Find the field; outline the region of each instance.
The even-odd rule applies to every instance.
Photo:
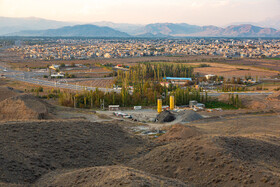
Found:
[[[230,60],[226,60],[227,65],[228,64],[237,65],[251,66],[260,68],[264,69],[268,69],[273,70],[280,71],[280,67],[279,62],[280,64],[280,59],[276,58],[277,59],[248,59]]]
[[[113,79],[102,79],[98,80],[91,80],[79,81],[72,83],[71,81],[70,84],[76,84],[76,83],[81,86],[90,87],[106,88],[112,88],[114,81]]]
[[[248,66],[250,65],[244,66],[236,65],[232,64],[212,63],[203,63],[203,64],[207,64],[211,66],[209,67],[201,67],[195,68],[194,73],[199,73],[203,75],[208,74],[212,74],[225,77],[225,78],[238,77],[243,78],[246,76],[251,76],[255,79],[257,75],[259,79],[260,78],[266,78],[277,77],[279,72],[273,70],[269,70]],[[190,65],[198,65],[202,63],[190,63]]]
[[[262,83],[261,84],[250,87],[251,88],[256,88],[254,89],[258,88],[261,88],[266,89],[270,91],[274,91],[275,89],[279,89],[280,87],[280,81],[278,80],[274,80],[269,81],[265,81]]]

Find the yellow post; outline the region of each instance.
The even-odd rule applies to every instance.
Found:
[[[174,110],[174,96],[170,96],[170,110]]]
[[[162,111],[162,99],[158,99],[158,103],[157,101],[158,105],[157,109],[158,113],[161,113]]]

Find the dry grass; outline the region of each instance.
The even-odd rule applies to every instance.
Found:
[[[38,186],[93,186],[97,187],[112,186],[131,186],[135,187],[150,186],[156,186],[167,187],[172,186],[176,187],[181,187],[190,186],[174,179],[170,179],[163,177],[152,175],[148,173],[130,168],[122,166],[105,166],[99,167],[86,168],[72,171],[56,172],[48,174],[41,179],[35,184]]]
[[[258,186],[277,185],[280,181],[280,167],[278,163],[280,162],[280,146],[278,137],[280,130],[279,117],[275,115],[270,116],[246,116],[241,119],[233,118],[216,119],[212,121],[204,122],[195,122],[188,124],[185,130],[180,126],[172,128],[171,133],[167,133],[163,139],[171,141],[166,145],[160,146],[154,149],[150,152],[142,157],[134,159],[127,164],[132,167],[149,172],[156,175],[162,175],[166,177],[179,179],[179,180],[200,186]],[[200,134],[194,133],[193,129],[199,130]],[[173,128],[179,128],[176,132]],[[182,137],[182,133],[187,135]]]
[[[83,81],[79,81],[71,84],[76,84],[76,83],[81,86],[92,87],[107,88],[111,88],[114,82],[113,78],[112,80],[102,79],[104,80],[93,80]]]
[[[118,125],[109,123],[105,124],[99,123],[93,123],[81,120],[61,120],[59,121],[41,121],[13,123],[0,123],[0,167],[1,173],[0,178],[0,182],[25,184],[34,182],[43,175],[51,171],[62,169],[77,168],[112,165],[122,162],[139,153],[144,153],[146,145],[150,144],[140,137],[136,137],[126,132]]]
[[[208,64],[212,67],[205,67],[195,68],[194,72],[197,73],[199,73],[203,75],[208,74],[212,74],[225,77],[225,78],[238,77],[244,78],[246,76],[252,76],[253,78],[257,78],[255,77],[258,76],[258,78],[270,78],[274,76],[277,76],[279,72],[275,71],[262,69],[254,67],[246,66],[231,65],[216,63],[190,63],[190,65]]]

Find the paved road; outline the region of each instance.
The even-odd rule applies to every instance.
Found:
[[[223,94],[228,94],[243,95],[247,95],[251,96],[258,95],[270,95],[273,93],[271,92],[224,92],[214,93],[208,92],[207,95],[210,96],[214,97],[215,96],[219,96]]]
[[[56,81],[44,80],[36,78],[36,77],[45,75],[49,75],[48,74],[47,72],[26,72],[18,71],[6,68],[2,66],[0,66],[0,68],[1,74],[5,75],[8,78],[14,79],[15,80],[33,84],[35,84],[43,86],[47,86],[57,88],[69,89],[73,90],[77,90],[82,91],[86,89],[87,90],[96,90],[97,87],[88,87],[76,85],[71,84],[63,83]],[[120,90],[118,90],[107,88],[97,88],[100,90],[106,92],[112,92],[112,91],[116,92],[120,92]],[[3,72],[4,69],[8,70],[5,72]]]
[[[44,80],[36,78],[36,77],[45,75],[49,75],[48,74],[47,72],[28,72],[18,71],[6,68],[2,66],[0,66],[0,71],[2,75],[3,73],[6,77],[14,79],[20,81],[43,86],[47,86],[51,87],[67,89],[82,91],[86,89],[87,90],[96,90],[97,87],[88,87],[70,84],[54,81]],[[213,97],[215,96],[219,96],[223,94],[229,94],[229,93],[241,95],[247,95],[251,96],[256,95],[269,95],[273,93],[271,92],[209,92],[208,95]],[[113,91],[118,93],[121,91],[119,90],[107,88],[97,88],[100,90],[106,92],[113,92]],[[3,72],[4,69],[7,69],[7,72]],[[98,78],[96,79],[100,79],[102,78]],[[106,78],[109,79],[111,78]]]

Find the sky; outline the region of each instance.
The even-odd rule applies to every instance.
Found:
[[[0,16],[9,17],[36,17],[61,21],[82,22],[87,23],[101,21],[108,21],[120,23],[129,23],[144,24],[160,22],[187,23],[201,25],[214,25],[221,26],[237,22],[256,22],[265,20],[267,18],[280,15],[280,0],[77,0],[0,0]]]

